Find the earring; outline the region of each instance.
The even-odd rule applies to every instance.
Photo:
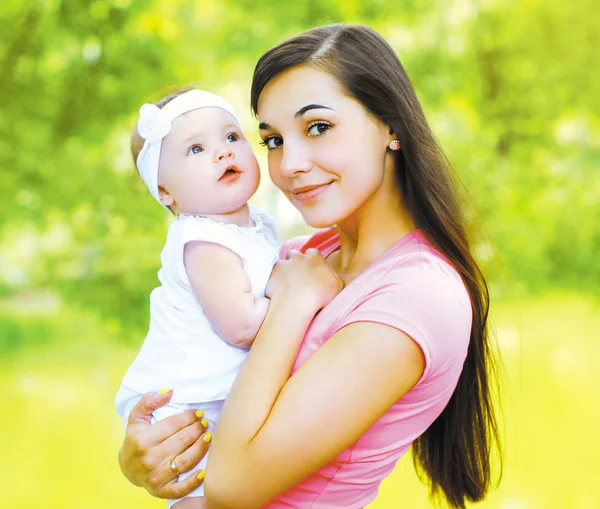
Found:
[[[388,146],[390,150],[395,151],[399,150],[401,146],[400,141],[397,139],[395,139],[390,142],[389,146]]]

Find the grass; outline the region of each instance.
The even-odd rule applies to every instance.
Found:
[[[600,305],[588,297],[572,295],[548,295],[525,301],[497,304],[493,310],[493,319],[502,351],[504,364],[502,381],[503,421],[505,440],[505,472],[502,482],[479,507],[487,509],[568,509],[600,507],[600,489],[596,481],[600,466],[600,439],[594,430],[600,429],[600,407],[597,403],[600,384],[593,361],[600,361]],[[124,508],[134,507],[141,509],[164,508],[165,504],[127,483],[118,469],[116,455],[122,436],[122,424],[114,412],[112,400],[121,375],[136,352],[129,347],[94,342],[90,345],[82,342],[77,346],[45,346],[19,352],[0,360],[0,382],[4,388],[3,418],[0,422],[0,499],[3,507],[24,508],[36,507],[69,509]],[[418,509],[431,507],[426,487],[415,478],[410,456],[400,459],[395,472],[383,482],[377,499],[368,509],[408,508]]]

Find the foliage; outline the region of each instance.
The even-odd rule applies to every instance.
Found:
[[[249,84],[254,64],[263,52],[284,38],[315,25],[343,21],[367,23],[380,31],[397,51],[415,85],[433,127],[475,206],[470,211],[478,255],[495,285],[500,289],[511,283],[524,291],[559,285],[593,289],[600,277],[599,177],[597,169],[600,158],[600,90],[596,48],[600,46],[599,16],[591,0],[568,2],[530,0],[499,2],[495,0],[405,1],[399,9],[382,0],[368,2],[323,0],[259,3],[248,0],[177,0],[35,1],[5,0],[0,7],[0,97],[0,158],[4,195],[0,203],[0,297],[7,300],[32,289],[49,289],[65,300],[136,331],[145,328],[149,290],[156,284],[156,271],[167,218],[149,197],[134,172],[128,150],[129,136],[139,105],[167,87],[193,82],[226,95],[238,108],[248,131],[254,136],[255,127],[248,110]],[[262,201],[277,211],[280,199],[271,188]],[[301,227],[282,218],[284,236]],[[11,337],[17,334],[14,324],[1,328]],[[510,283],[496,262],[496,255],[510,275]]]

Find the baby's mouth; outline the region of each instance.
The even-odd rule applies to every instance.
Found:
[[[219,181],[226,180],[228,180],[232,178],[241,173],[236,166],[232,165],[229,165],[231,166],[228,166],[223,174],[219,179]]]

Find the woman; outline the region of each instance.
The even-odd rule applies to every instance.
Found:
[[[487,286],[470,250],[450,168],[433,137],[411,85],[394,52],[378,34],[364,26],[333,25],[310,30],[271,49],[258,62],[252,83],[252,106],[259,119],[261,136],[269,151],[269,175],[313,228],[325,228],[310,238],[293,239],[285,245],[269,284],[270,309],[226,404],[213,440],[205,481],[207,508],[362,508],[376,497],[378,486],[412,444],[417,465],[430,477],[432,493],[442,493],[453,507],[484,498],[490,484],[490,448],[498,437],[488,384],[493,363],[486,327],[488,307]],[[121,469],[131,481],[162,497],[182,496],[201,482],[196,475],[175,484],[175,473],[196,463],[204,452],[203,428],[191,412],[148,427],[148,413],[169,398],[149,393],[133,411],[120,455]]]

